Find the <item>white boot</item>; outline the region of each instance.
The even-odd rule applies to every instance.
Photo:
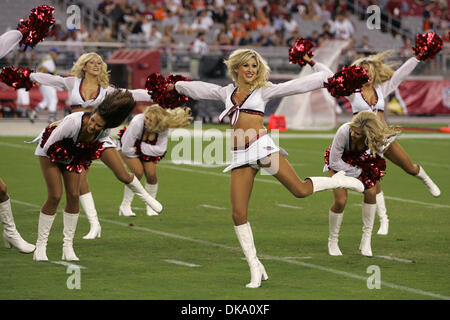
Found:
[[[27,242],[22,238],[17,230],[15,225],[11,207],[10,199],[0,203],[0,220],[4,227],[3,236],[5,247],[9,249],[15,247],[22,253],[31,253],[35,250],[35,246]]]
[[[124,185],[124,193],[122,202],[119,209],[119,216],[130,216],[134,217],[137,215],[132,211],[131,207],[131,204],[133,200],[134,196],[134,194],[132,190],[126,185]]]
[[[359,180],[352,177],[346,176],[344,171],[340,171],[331,177],[308,177],[312,181],[313,187],[313,193],[325,190],[340,188],[344,188],[353,190],[360,193],[364,192],[364,187],[363,183]]]
[[[163,208],[161,204],[147,193],[147,192],[136,177],[137,176],[133,176],[133,181],[125,185],[127,186],[137,195],[148,205],[155,211],[159,214],[161,212]]]
[[[83,239],[93,239],[101,237],[101,227],[99,222],[95,205],[91,192],[78,196],[82,207],[85,212],[90,224],[90,230],[88,234],[83,237]]]
[[[78,218],[80,213],[70,213],[64,212],[64,223],[63,236],[64,234],[63,243],[63,247],[62,260],[71,261],[79,261],[79,259],[76,255],[73,249],[73,241],[77,225]]]
[[[371,244],[371,240],[374,221],[376,213],[376,204],[371,204],[363,203],[362,210],[362,221],[363,219],[362,237],[359,249],[362,255],[370,257],[372,256]]]
[[[54,215],[48,215],[41,212],[40,213],[38,227],[38,238],[36,244],[36,250],[34,251],[33,260],[38,261],[48,261],[46,253],[46,248],[49,235],[53,222],[56,216],[56,212]]]
[[[328,251],[329,255],[334,256],[342,256],[342,253],[338,245],[338,241],[339,233],[343,218],[344,212],[340,213],[335,213],[330,210],[329,213],[329,230],[328,247]]]
[[[419,173],[415,176],[418,178],[422,180],[423,182],[428,188],[431,194],[435,197],[439,197],[441,193],[440,189],[438,187],[431,179],[427,174],[424,169],[420,166],[419,167]]]
[[[267,274],[265,271],[264,267],[257,257],[251,227],[249,221],[246,224],[235,226],[235,231],[238,239],[245,255],[247,261],[249,265],[251,274],[251,282],[246,285],[247,288],[258,288],[261,284],[261,280],[267,280],[268,278]]]
[[[152,196],[155,200],[156,198],[158,188],[158,184],[150,184],[146,182],[145,187],[146,191],[150,194],[148,195]],[[158,215],[158,213],[154,211],[151,207],[147,205],[146,208],[146,212],[147,216],[154,216]]]
[[[380,227],[377,233],[379,235],[386,235],[388,234],[389,224],[389,220],[386,212],[387,212],[385,204],[384,196],[384,192],[381,192],[376,195],[376,211],[379,217],[380,221]]]

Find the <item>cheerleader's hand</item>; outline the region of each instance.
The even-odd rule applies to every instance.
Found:
[[[311,63],[312,59],[310,58],[308,54],[306,54],[303,56],[303,60],[307,62],[308,64]]]

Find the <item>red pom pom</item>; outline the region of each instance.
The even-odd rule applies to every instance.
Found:
[[[50,32],[50,27],[55,23],[55,19],[53,17],[54,7],[46,5],[41,5],[31,10],[31,14],[30,14],[28,19],[26,20],[21,19],[17,29],[23,34],[23,37],[19,44],[20,45],[25,45],[25,50],[28,46],[33,47],[38,43],[44,39]]]
[[[136,149],[136,154],[138,155],[140,160],[146,162],[152,162],[156,164],[157,163],[162,159],[163,159],[166,153],[166,152],[161,156],[150,156],[143,153],[141,149],[141,143],[142,141],[138,139],[136,139],[134,146],[135,151]]]
[[[73,159],[70,164],[66,166],[66,170],[73,172],[81,173],[83,167],[86,171],[90,166],[92,161],[100,158],[102,153],[106,149],[103,146],[103,142],[96,141],[94,142],[81,143],[73,144],[75,143],[69,144],[69,154],[73,155]]]
[[[307,64],[307,62],[302,58],[307,54],[311,59],[314,55],[311,50],[314,45],[309,40],[301,38],[299,38],[296,42],[294,46],[289,49],[289,59],[290,63],[298,64],[303,66]]]
[[[429,33],[419,34],[416,35],[416,44],[412,49],[415,53],[416,56],[419,60],[424,61],[429,59],[433,59],[436,54],[442,49],[443,45],[443,41],[441,37],[434,32],[427,32]]]
[[[28,92],[33,86],[34,82],[30,80],[30,75],[33,71],[27,68],[27,69],[20,67],[15,68],[11,67],[5,67],[0,74],[0,80],[6,84],[16,89],[25,88]]]
[[[324,85],[328,90],[332,96],[337,97],[342,96],[346,96],[350,95],[362,87],[365,83],[369,81],[369,77],[367,73],[364,68],[357,66],[344,66],[341,71],[333,75],[333,77],[328,78],[328,82]]]
[[[154,73],[148,76],[145,87],[148,91],[154,102],[158,103],[161,107],[166,108],[175,108],[185,103],[188,99],[188,97],[181,95],[175,90],[168,91],[167,88],[169,84],[174,84],[178,81],[188,81],[188,78],[181,75],[170,75],[166,78],[158,73]]]
[[[342,156],[342,160],[352,166],[362,169],[360,176],[358,178],[364,185],[366,190],[367,189],[374,187],[379,180],[386,174],[386,160],[378,155],[374,156],[366,154],[364,151],[362,152],[345,150]],[[324,157],[325,162],[328,166],[331,147],[326,150]]]

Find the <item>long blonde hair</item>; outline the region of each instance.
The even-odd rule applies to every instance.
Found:
[[[251,89],[253,90],[262,87],[266,85],[269,77],[270,72],[270,68],[267,62],[259,53],[252,49],[237,49],[231,53],[228,59],[224,61],[224,62],[228,69],[228,73],[236,85],[237,84],[238,78],[238,74],[236,70],[250,59],[253,58],[256,60],[258,71]]]
[[[153,104],[153,105],[146,107],[143,112],[145,116],[154,115],[154,120],[151,126],[145,125],[152,132],[161,132],[166,130],[169,128],[174,128],[181,127],[189,125],[193,118],[191,114],[191,109],[187,107],[179,107],[172,109],[166,109],[157,104]]]
[[[355,116],[353,118],[350,124],[349,123],[350,128],[360,128],[365,139],[365,143],[368,147],[373,155],[384,152],[383,147],[386,143],[387,139],[400,133],[402,133],[400,129],[390,126],[386,126],[378,117],[374,112],[366,110],[360,112]]]
[[[391,56],[394,50],[388,50],[383,52],[365,57],[360,58],[354,61],[352,65],[363,67],[363,65],[367,65],[369,70],[368,71],[369,77],[372,82],[372,86],[376,87],[382,83],[390,79],[395,72],[393,68],[397,65],[394,63],[386,63],[385,60],[390,56]]]
[[[87,62],[94,58],[100,59],[101,63],[101,71],[98,77],[98,82],[102,88],[107,88],[109,85],[109,74],[107,68],[107,64],[103,60],[101,56],[94,52],[88,52],[90,53],[85,53],[80,56],[74,64],[70,72],[74,76],[80,78],[85,78],[85,72],[83,69]]]

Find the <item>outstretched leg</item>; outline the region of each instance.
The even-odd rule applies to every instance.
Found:
[[[440,190],[427,174],[423,168],[419,165],[413,164],[409,156],[406,152],[397,141],[393,141],[390,145],[386,151],[384,152],[384,156],[392,162],[404,170],[405,172],[418,178],[427,186],[431,194],[435,197],[440,196]]]
[[[134,196],[134,192],[126,185],[124,185],[124,193],[122,202],[119,208],[119,216],[136,216],[136,214],[132,211],[131,206]],[[137,158],[131,158],[125,157],[119,150],[119,152],[127,166],[130,170],[135,176],[139,180],[141,180],[143,173],[143,166],[141,161]]]
[[[101,159],[113,172],[118,180],[124,183],[128,187],[137,195],[148,205],[152,207],[158,213],[162,211],[162,205],[148,194],[148,193],[140,183],[138,179],[134,175],[129,173],[126,169],[121,159],[119,154],[116,149],[112,148],[107,148],[102,154]]]

